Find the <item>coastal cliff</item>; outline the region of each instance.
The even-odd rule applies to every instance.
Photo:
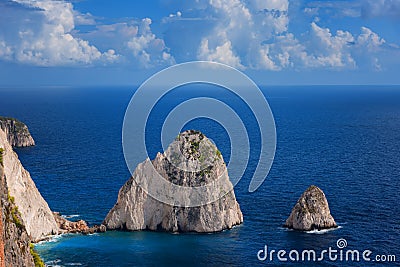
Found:
[[[7,139],[10,145],[14,147],[23,147],[34,146],[35,142],[30,133],[27,126],[25,124],[18,120],[13,118],[3,117],[0,116],[0,129],[2,129],[5,133],[7,137]]]
[[[30,240],[17,207],[14,202],[14,200],[8,193],[8,189],[4,172],[4,168],[0,158],[0,212],[0,267],[17,266],[27,266],[25,267],[35,266],[32,255],[31,256]],[[3,152],[0,148],[0,154]]]
[[[290,229],[298,230],[302,231],[319,230],[328,229],[337,227],[336,223],[330,212],[328,202],[323,191],[319,187],[312,185],[303,193],[295,205],[289,217],[286,221],[284,226]]]
[[[215,232],[230,228],[243,222],[243,216],[233,190],[222,155],[212,142],[200,132],[194,131],[186,131],[177,137],[164,154],[158,153],[156,157],[152,162],[148,159],[138,165],[133,175],[119,191],[117,202],[108,214],[103,223],[110,230],[120,229],[125,230],[145,230],[179,232]],[[209,189],[213,191],[206,194],[215,194],[222,197],[213,202],[199,206],[190,206],[184,207],[172,206],[161,202],[148,195],[143,188],[147,188],[149,181],[145,177],[154,177],[154,170],[170,183],[185,187],[198,187],[215,182],[219,180],[221,187]],[[186,200],[189,204],[196,199],[204,197],[188,195]],[[181,153],[182,158],[177,160],[177,150]],[[193,171],[188,171],[187,167],[195,167]]]
[[[36,242],[54,234],[58,234],[59,230],[54,217],[47,203],[43,198],[37,188],[28,171],[25,170],[9,142],[8,137],[4,131],[0,129],[0,147],[4,150],[2,154],[2,158],[8,191],[9,195],[13,198],[18,209],[21,215],[22,221],[25,226],[27,232],[33,242]]]

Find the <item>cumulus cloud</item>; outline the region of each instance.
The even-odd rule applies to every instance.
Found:
[[[217,46],[214,50],[210,50],[209,46],[208,41],[207,39],[204,39],[201,44],[200,46],[199,53],[199,57],[204,60],[218,62],[226,64],[235,67],[239,68],[243,68],[243,66],[240,62],[240,58],[234,54],[232,50],[232,46],[230,41],[228,41],[220,46]]]
[[[390,0],[323,1],[309,2],[303,5],[289,6],[289,0],[189,0],[180,6],[173,7],[155,26],[150,18],[139,19],[121,18],[116,22],[110,22],[94,16],[89,13],[84,14],[74,9],[73,4],[67,0],[10,0],[0,3],[2,14],[0,21],[0,59],[10,61],[43,66],[112,64],[113,63],[133,65],[142,68],[175,64],[176,60],[183,61],[196,59],[216,61],[243,69],[272,70],[315,68],[351,69],[363,66],[370,66],[377,71],[385,69],[385,60],[381,55],[394,53],[398,55],[400,50],[399,46],[388,42],[370,28],[360,26],[363,20],[359,19],[359,32],[354,28],[334,30],[327,21],[328,13],[338,9],[337,15],[351,17],[399,17],[400,1]],[[163,36],[159,36],[154,32],[163,32]],[[154,31],[154,27],[161,27],[158,31]]]
[[[261,43],[265,40],[271,39],[273,36],[281,34],[287,31],[289,19],[287,14],[288,8],[288,0],[282,0],[267,1],[255,0],[246,2],[238,0],[210,0],[209,4],[213,13],[211,15],[216,18],[216,23],[211,33],[202,39],[198,54],[199,59],[211,59],[228,64],[236,64],[232,66],[248,66],[256,68],[260,67],[264,67],[268,69],[277,69],[273,64],[268,64],[268,48],[262,47]]]
[[[304,40],[300,41],[291,32],[277,37],[273,43],[263,45],[265,68],[272,70],[280,70],[286,68],[294,68],[298,69],[309,68],[355,69],[359,67],[357,62],[367,63],[377,70],[383,69],[378,59],[379,53],[384,52],[384,48],[385,40],[380,37],[370,29],[362,26],[360,35],[355,35],[347,31],[339,30],[334,33],[328,28],[321,27],[314,22],[310,23],[310,30],[308,35],[303,35]]]
[[[96,61],[107,62],[112,62],[119,59],[114,50],[110,49],[105,52],[101,52],[87,41],[73,36],[72,32],[75,27],[75,20],[78,13],[73,8],[72,4],[64,1],[39,0],[35,1],[21,0],[15,0],[11,3],[3,6],[9,14],[14,15],[10,21],[5,19],[2,21],[2,29],[9,27],[13,29],[12,31],[6,31],[1,35],[0,40],[2,47],[7,47],[7,49],[0,53],[0,57],[5,60],[16,60],[17,62],[36,65],[46,66],[84,64],[91,64]],[[80,23],[91,23],[87,16],[82,15],[80,19]]]
[[[311,48],[313,48],[314,56],[315,60],[310,64],[309,62],[308,65],[320,66],[337,67],[355,67],[355,60],[353,59],[349,50],[349,46],[354,42],[354,38],[350,32],[346,31],[338,30],[334,36],[331,32],[330,29],[326,28],[319,27],[315,22],[311,22],[311,35],[314,40],[311,44]]]
[[[362,27],[361,29],[362,33],[358,36],[357,40],[359,45],[367,47],[370,50],[375,50],[377,49],[385,43],[386,41],[377,34],[370,29],[365,27]]]
[[[144,18],[141,22],[137,29],[136,34],[127,42],[127,46],[130,50],[135,59],[139,60],[142,66],[147,67],[164,63],[170,64],[174,64],[174,59],[170,54],[163,40],[157,37],[151,30],[150,26],[152,22],[150,18]]]
[[[361,27],[359,34],[342,29],[332,31],[329,27],[321,26],[324,22],[315,19],[308,24],[308,30],[297,35],[289,31],[289,1],[285,0],[264,1],[260,0],[208,0],[209,8],[203,8],[210,17],[215,18],[211,32],[202,37],[198,50],[197,59],[211,60],[229,64],[235,67],[277,71],[290,68],[295,69],[325,68],[332,69],[355,69],[361,66],[371,66],[376,70],[384,69],[382,63],[379,59],[389,46],[384,39],[367,27]],[[356,16],[356,6],[360,7],[360,2],[346,3],[336,1],[312,2],[305,8],[300,9],[312,17],[320,14],[322,8],[341,8],[341,15]],[[378,0],[383,6],[386,0]],[[395,46],[390,45],[393,51]]]
[[[103,65],[123,62],[140,67],[149,67],[162,64],[169,65],[175,62],[173,57],[169,52],[163,40],[157,37],[151,30],[152,21],[148,18],[141,20],[134,20],[112,24],[103,24],[89,13],[84,14],[75,10],[71,2],[47,0],[13,0],[1,4],[5,15],[0,18],[0,59],[33,65],[46,66],[91,65]],[[87,32],[80,32],[77,26],[90,25],[93,29]]]
[[[152,22],[150,18],[140,19],[130,19],[126,21],[111,24],[101,25],[97,25],[95,30],[79,35],[96,43],[103,47],[111,47],[124,57],[119,62],[123,64],[128,64],[138,68],[148,68],[160,65],[170,65],[175,63],[175,59],[171,54],[163,39],[159,38],[151,30]]]

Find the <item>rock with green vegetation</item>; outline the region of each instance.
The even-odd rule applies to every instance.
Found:
[[[18,208],[15,204],[14,199],[9,193],[4,172],[4,167],[0,165],[0,242],[0,257],[4,264],[0,266],[24,266],[28,267],[35,266],[34,259],[30,252],[30,239],[22,220],[21,215],[18,210]]]
[[[34,146],[35,142],[30,133],[27,126],[25,124],[18,120],[13,118],[5,117],[1,117],[0,115],[0,129],[2,129],[6,134],[8,142],[14,147],[23,147]]]
[[[153,161],[147,160],[138,165],[133,175],[120,190],[117,202],[108,214],[103,223],[109,230],[145,230],[179,232],[216,232],[231,228],[243,222],[243,216],[233,190],[233,186],[229,179],[226,166],[221,154],[214,144],[201,132],[191,130],[179,134],[163,154],[159,153]],[[169,182],[166,188],[161,188],[160,193],[173,189],[169,185],[173,184],[184,187],[207,187],[203,194],[193,194],[184,196],[185,206],[173,206],[159,201],[150,196],[143,188],[149,188],[155,175],[161,176],[161,179],[165,179]],[[206,199],[210,196],[218,196],[213,201],[199,205],[192,205],[200,199]]]
[[[46,266],[42,259],[41,259],[39,254],[36,251],[33,244],[30,244],[30,254],[31,254],[33,258],[34,264],[35,267],[44,267]]]
[[[330,212],[329,205],[324,193],[321,189],[316,186],[312,185],[303,193],[292,210],[292,211],[289,217],[286,221],[284,226],[291,229],[302,231],[320,230],[334,228],[338,227],[336,223]]]

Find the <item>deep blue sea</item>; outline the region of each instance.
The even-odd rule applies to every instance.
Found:
[[[178,234],[147,232],[110,232],[88,236],[68,235],[35,246],[48,265],[69,266],[250,266],[297,264],[292,262],[282,263],[276,258],[262,262],[257,259],[257,252],[267,245],[269,250],[314,250],[321,251],[330,247],[337,249],[336,241],[343,237],[347,242],[347,249],[371,250],[374,255],[395,255],[399,264],[400,257],[400,86],[308,86],[262,88],[275,117],[277,136],[277,148],[273,166],[264,183],[256,192],[250,194],[247,190],[255,164],[251,161],[244,176],[234,190],[244,216],[244,224],[231,230],[213,234]],[[122,151],[121,138],[122,126],[125,110],[136,88],[54,88],[0,89],[0,115],[17,117],[28,125],[37,145],[30,148],[17,149],[18,155],[52,210],[97,224],[101,223],[116,200],[119,189],[130,176]],[[320,234],[289,231],[281,227],[302,192],[314,183],[326,193],[332,214],[341,228]],[[259,154],[259,134],[254,119],[240,100],[223,90],[203,90],[200,85],[189,90],[173,92],[158,103],[158,111],[152,115],[150,126],[154,128],[147,137],[150,155],[154,155],[161,147],[157,131],[165,115],[178,103],[195,96],[211,96],[228,103],[244,118],[252,143],[251,155]],[[201,119],[190,122],[185,128],[194,128],[202,131],[214,140],[228,162],[230,156],[229,137],[221,126],[209,120]],[[354,262],[326,260],[315,264],[329,266],[355,265]],[[357,266],[382,265],[375,262],[359,262]],[[250,160],[258,160],[252,156]]]

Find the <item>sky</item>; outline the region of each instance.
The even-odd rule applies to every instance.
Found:
[[[350,0],[346,1],[264,0],[157,0],[151,1],[88,0],[0,0],[0,87],[61,86],[138,85],[158,71],[172,65],[189,61],[202,60],[221,62],[243,71],[258,84],[267,85],[338,84],[400,84],[400,0]]]

